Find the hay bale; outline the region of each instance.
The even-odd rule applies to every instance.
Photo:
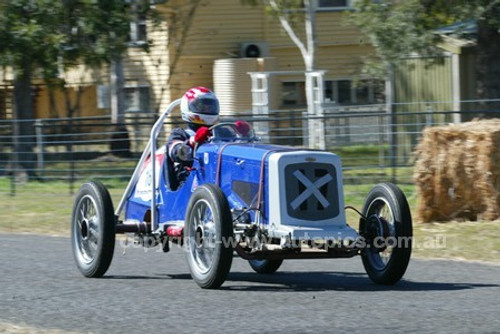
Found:
[[[418,200],[417,214],[422,222],[439,221],[447,221],[457,219],[474,220],[494,220],[500,218],[500,120],[482,120],[439,127],[426,128],[416,150],[417,158],[414,175]]]

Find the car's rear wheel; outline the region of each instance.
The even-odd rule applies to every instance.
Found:
[[[205,184],[198,187],[193,193],[189,202],[185,222],[185,236],[187,251],[187,259],[192,278],[200,287],[208,289],[214,289],[220,287],[226,279],[231,267],[233,254],[233,249],[232,245],[233,239],[232,217],[227,200],[220,188],[212,184]]]
[[[362,212],[367,219],[361,219],[359,232],[365,239],[367,246],[361,254],[364,267],[370,278],[376,283],[390,285],[399,281],[406,271],[410,259],[412,246],[412,219],[408,203],[404,194],[398,187],[390,183],[381,183],[372,188],[367,196]]]
[[[249,263],[252,269],[256,272],[262,274],[271,274],[277,271],[282,264],[284,260],[267,260],[263,259],[265,260],[249,260]]]
[[[71,237],[73,253],[76,264],[81,273],[87,277],[102,277],[111,264],[115,243],[115,224],[113,204],[110,196],[105,186],[99,182],[95,181],[91,181],[82,185],[75,197],[73,209],[71,227]]]

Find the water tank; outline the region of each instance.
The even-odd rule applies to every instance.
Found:
[[[252,85],[251,78],[248,72],[277,71],[277,63],[276,58],[268,57],[270,58],[231,58],[215,60],[213,72],[214,90],[219,99],[221,116],[234,116],[251,114],[252,104]],[[279,97],[275,92],[279,92],[275,84],[270,83],[270,107],[276,106]],[[269,80],[274,83],[274,79]]]

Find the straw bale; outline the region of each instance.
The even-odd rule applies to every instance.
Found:
[[[446,221],[459,219],[470,220],[494,220],[500,218],[500,120],[476,120],[471,122],[428,128],[423,131],[423,136],[416,150],[417,158],[414,175],[418,200],[417,214],[422,222],[439,221]]]

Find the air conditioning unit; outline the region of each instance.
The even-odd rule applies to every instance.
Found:
[[[267,43],[265,42],[243,42],[245,43],[240,43],[240,49],[239,56],[242,58],[258,58],[265,57],[269,56],[269,47]]]

